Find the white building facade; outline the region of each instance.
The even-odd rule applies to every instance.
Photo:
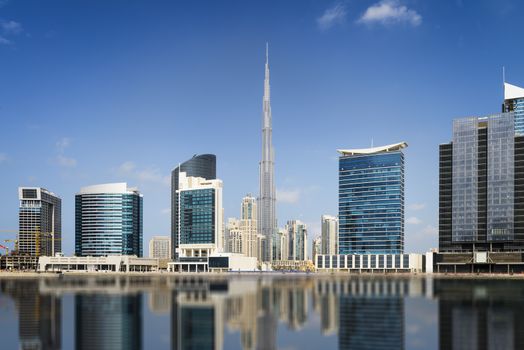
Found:
[[[170,237],[166,236],[154,236],[149,243],[149,258],[166,259],[170,259],[171,247],[171,241]]]

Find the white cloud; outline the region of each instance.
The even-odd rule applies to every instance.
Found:
[[[422,231],[422,232],[424,235],[433,236],[437,236],[438,234],[438,228],[434,226],[430,225],[427,225]]]
[[[425,208],[426,206],[426,204],[424,203],[413,203],[409,205],[408,204],[408,208],[413,211],[419,211]]]
[[[59,165],[66,167],[72,167],[76,166],[77,162],[76,159],[64,156],[63,154],[59,154],[56,158],[57,161]]]
[[[297,189],[291,190],[281,190],[277,189],[276,198],[277,196],[277,201],[283,203],[289,203],[293,204],[298,202],[300,198],[301,192],[301,191]]]
[[[63,138],[57,141],[56,143],[56,147],[58,151],[58,152],[63,153],[67,147],[68,148],[70,146],[71,142],[70,138],[66,137],[63,137]]]
[[[64,137],[57,141],[55,145],[57,150],[58,155],[56,157],[56,161],[60,166],[67,167],[74,167],[77,165],[77,161],[75,158],[69,157],[64,154],[66,149],[71,145],[71,141],[69,137]]]
[[[12,44],[10,43],[12,42],[7,39],[1,36],[0,37],[0,45],[7,45]]]
[[[416,10],[409,9],[405,6],[400,4],[398,0],[383,0],[369,7],[360,18],[357,22],[367,24],[373,24],[377,23],[385,25],[397,23],[406,23],[415,26],[421,25],[422,20],[422,16],[415,11]]]
[[[135,163],[131,161],[127,161],[118,166],[117,173],[121,176],[127,176],[132,178],[140,182],[145,182],[158,183],[167,186],[169,186],[171,182],[171,178],[170,175],[163,175],[159,169],[150,167],[143,169],[139,169]]]
[[[171,213],[171,208],[165,208],[161,210],[161,214],[162,214],[166,215]]]
[[[23,30],[22,25],[19,23],[11,20],[9,21],[0,21],[0,27],[5,35],[15,35],[20,34]]]
[[[414,217],[410,217],[406,219],[406,223],[409,224],[414,225],[418,225],[422,223],[422,219],[421,221],[419,218],[412,216]]]
[[[321,30],[326,30],[330,28],[335,25],[343,23],[345,20],[347,12],[346,11],[345,5],[339,3],[327,9],[321,17],[317,18],[317,24]]]

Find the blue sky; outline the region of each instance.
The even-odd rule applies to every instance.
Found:
[[[507,82],[524,86],[523,48],[520,37],[524,3],[517,1],[424,1],[420,0],[352,1],[84,1],[0,1],[0,230],[17,230],[18,186],[42,186],[62,196],[64,251],[72,254],[74,242],[74,195],[82,186],[124,180],[144,193],[144,231],[145,245],[152,235],[167,235],[170,231],[170,200],[169,175],[172,168],[197,153],[215,153],[218,158],[218,175],[224,182],[225,218],[239,215],[241,198],[247,193],[257,194],[261,136],[261,121],[265,41],[270,43],[270,57],[274,144],[276,152],[277,214],[281,226],[289,219],[300,219],[310,226],[310,239],[319,233],[321,214],[337,214],[337,149],[362,147],[406,141],[406,250],[421,252],[437,245],[438,205],[438,144],[450,141],[453,118],[499,112],[502,98],[502,66],[506,67]]]

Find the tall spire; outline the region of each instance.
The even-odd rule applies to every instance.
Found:
[[[258,232],[265,237],[265,245],[261,259],[262,261],[272,261],[272,237],[276,230],[277,225],[275,211],[276,197],[274,179],[274,152],[272,144],[272,118],[270,100],[270,80],[268,50],[268,43],[266,43],[266,55],[263,102],[262,145],[262,158],[260,164],[260,182],[259,186],[260,191],[258,201]]]

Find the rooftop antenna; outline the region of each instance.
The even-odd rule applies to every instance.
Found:
[[[505,76],[505,66],[502,66],[502,70],[503,86],[503,102],[505,99],[505,82],[506,84]]]

